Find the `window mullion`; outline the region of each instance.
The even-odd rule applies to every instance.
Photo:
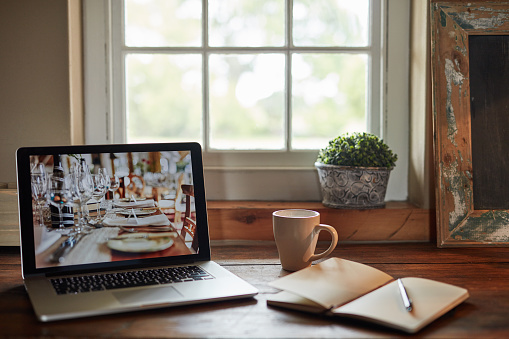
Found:
[[[370,30],[369,39],[370,51],[368,55],[368,68],[367,119],[367,130],[377,135],[382,136],[382,121],[383,117],[382,110],[382,102],[383,80],[382,71],[383,67],[382,48],[382,35],[378,32],[383,32],[382,21],[383,9],[385,1],[370,0]]]
[[[292,125],[291,121],[292,113],[292,76],[291,72],[292,68],[292,58],[291,47],[293,47],[292,22],[293,0],[287,0],[286,3],[285,28],[286,32],[286,41],[285,45],[286,49],[285,56],[286,60],[285,67],[286,67],[285,72],[286,93],[285,94],[285,118],[285,145],[286,151],[292,151],[292,142],[291,138],[292,132]]]

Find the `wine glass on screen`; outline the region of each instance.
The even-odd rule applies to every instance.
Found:
[[[59,219],[58,228],[62,229],[65,227],[64,224],[63,214],[62,210],[65,205],[69,204],[72,200],[72,183],[69,176],[52,175],[53,174],[49,176],[48,183],[48,192],[47,197],[49,204],[56,207],[58,210],[58,217]]]
[[[86,192],[81,192],[86,195],[81,198],[82,202],[81,210],[83,222],[86,224],[88,222],[89,216],[88,206],[87,203],[92,197],[93,185],[94,187],[93,181],[90,170],[86,161],[82,156],[79,162],[74,169],[79,176],[79,181],[84,181],[84,185],[88,187],[88,185],[92,187],[90,191],[86,190]]]
[[[100,224],[101,220],[100,206],[103,198],[108,190],[108,186],[106,177],[102,174],[98,173],[99,174],[93,174],[91,175],[93,180],[94,186],[94,188],[92,193],[92,197],[97,201],[97,214],[95,219],[93,222],[95,225]]]
[[[87,203],[93,196],[94,186],[94,182],[91,175],[88,171],[87,173],[82,173],[79,178],[80,182],[80,193],[82,204],[82,212],[83,224],[86,225],[88,221],[89,214],[88,213],[88,207]]]
[[[106,187],[106,192],[102,200],[101,199],[101,203],[104,207],[105,204],[106,213],[107,212],[109,207],[108,202],[106,196],[108,194],[111,183],[110,182],[110,177],[106,168],[99,168],[98,170],[98,174],[102,175],[104,178],[105,183]]]
[[[74,198],[78,205],[78,231],[83,230],[87,223],[84,214],[84,207],[88,201],[92,198],[92,194],[94,189],[94,184],[92,178],[89,173],[80,171],[79,168],[75,168],[74,172],[72,174],[73,194]]]
[[[31,185],[32,197],[35,201],[38,214],[39,222],[39,226],[43,227],[45,226],[44,221],[43,206],[47,199],[47,193],[48,181],[47,174],[45,170],[44,164],[40,163],[33,168],[31,175]]]
[[[71,190],[72,198],[75,204],[78,205],[77,212],[77,219],[78,223],[77,226],[79,227],[81,223],[81,217],[82,219],[81,212],[81,202],[79,194],[79,188],[77,180],[77,175],[75,169],[73,168],[70,172],[69,176],[72,184],[71,186]]]
[[[114,174],[110,176],[109,177],[110,186],[109,184],[109,190],[112,194],[112,199],[111,204],[109,203],[108,207],[108,211],[111,210],[113,204],[116,200],[116,192],[119,188],[120,184],[120,180],[118,176],[119,175]]]

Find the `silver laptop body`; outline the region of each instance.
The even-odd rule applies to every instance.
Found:
[[[37,317],[41,322],[81,317],[250,297],[258,293],[257,289],[210,260],[210,250],[201,148],[198,143],[169,143],[165,144],[143,144],[31,147],[17,149],[18,198],[23,280]],[[100,199],[87,199],[86,194],[78,189],[80,180],[78,164],[92,172],[104,167],[110,178],[115,174],[120,180],[119,188]],[[41,195],[40,180],[44,175],[54,177]],[[62,170],[71,193],[59,186],[55,187],[55,182],[59,183]],[[72,198],[58,200],[55,191]],[[183,230],[193,228],[194,236]],[[80,217],[88,209],[88,218]],[[99,211],[100,221],[95,220]]]

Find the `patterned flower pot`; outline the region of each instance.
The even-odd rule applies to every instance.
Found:
[[[317,162],[314,164],[318,171],[323,198],[322,202],[324,206],[335,208],[365,209],[380,208],[385,206],[385,196],[390,173],[393,168],[379,167],[359,167],[328,165]]]

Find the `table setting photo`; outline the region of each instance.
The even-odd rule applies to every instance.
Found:
[[[195,212],[189,152],[168,152],[77,154],[59,154],[31,157],[31,181],[36,267],[49,267],[167,256],[186,255],[196,253],[197,249],[195,238]]]

